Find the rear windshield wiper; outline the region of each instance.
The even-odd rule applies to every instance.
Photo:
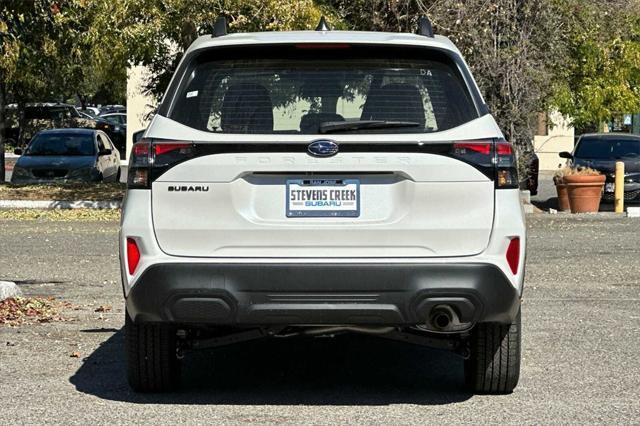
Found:
[[[418,127],[422,125],[419,122],[403,121],[367,120],[360,120],[356,121],[336,121],[324,122],[319,125],[319,133],[328,133],[364,129],[396,128],[397,127]]]

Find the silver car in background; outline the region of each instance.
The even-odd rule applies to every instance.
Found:
[[[16,154],[21,155],[15,165],[11,180],[12,183],[20,184],[81,181],[82,182],[100,182],[105,181],[118,182],[120,178],[120,155],[105,132],[93,129],[52,129],[39,132],[31,141],[25,150],[16,149]]]

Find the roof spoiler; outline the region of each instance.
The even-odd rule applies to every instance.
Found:
[[[424,16],[421,16],[418,21],[418,25],[417,34],[427,37],[433,38],[434,37],[434,33],[432,24],[428,17]]]

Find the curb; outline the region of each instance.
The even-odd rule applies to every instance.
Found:
[[[537,218],[556,219],[566,219],[587,220],[591,219],[596,220],[606,220],[627,219],[627,218],[636,219],[640,216],[636,216],[627,212],[621,213],[608,212],[586,213],[580,213],[574,214],[567,212],[550,213],[546,211],[542,211],[543,214],[537,214],[531,215]]]
[[[0,209],[121,209],[122,201],[90,201],[86,200],[70,201],[37,200],[36,200],[0,200]]]

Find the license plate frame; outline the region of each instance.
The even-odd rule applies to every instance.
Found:
[[[286,216],[290,218],[311,217],[337,217],[356,218],[360,216],[361,203],[360,190],[360,179],[288,179],[286,183],[285,202]],[[327,191],[331,188],[342,190],[355,191],[355,200],[338,200],[332,199],[334,194],[325,193],[328,200],[315,199],[317,200],[291,200],[291,189],[308,188]],[[347,201],[346,205],[340,204],[338,209],[322,209],[323,206],[312,206],[298,204],[304,202],[324,202],[341,202]],[[350,206],[352,202],[355,203],[355,208],[345,208]],[[297,205],[305,208],[295,208]]]

